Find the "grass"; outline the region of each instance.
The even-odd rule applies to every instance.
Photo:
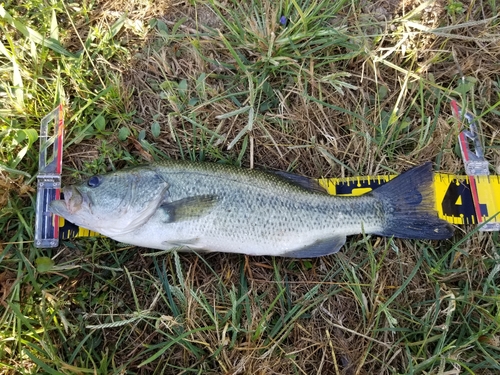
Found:
[[[164,158],[203,160],[288,170],[312,177],[333,177],[397,172],[427,160],[434,160],[439,171],[463,172],[449,100],[454,99],[478,117],[486,156],[494,169],[500,162],[498,134],[500,109],[498,2],[437,1],[430,5],[419,1],[377,2],[308,0],[279,2],[194,0],[184,3],[110,1],[78,3],[32,1],[27,4],[3,3],[0,8],[0,314],[0,372],[8,374],[168,374],[172,373],[387,374],[494,374],[499,372],[499,233],[483,233],[471,228],[459,228],[454,239],[437,243],[354,236],[338,255],[308,261],[223,254],[156,254],[99,237],[64,242],[58,249],[34,249],[33,237],[39,121],[61,101],[67,106],[64,184],[88,175]]]

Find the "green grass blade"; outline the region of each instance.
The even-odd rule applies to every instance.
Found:
[[[44,46],[50,49],[59,54],[63,55],[67,57],[76,58],[76,56],[65,49],[58,41],[51,38],[46,38],[42,37],[39,33],[29,27],[25,26],[22,22],[14,19],[5,9],[1,4],[0,7],[0,17],[4,19],[8,23],[26,37],[27,39]]]

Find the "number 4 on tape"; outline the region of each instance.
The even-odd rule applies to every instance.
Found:
[[[471,176],[461,176],[439,173],[435,173],[434,178],[434,183],[436,207],[439,217],[453,224],[459,225],[468,224],[475,225],[482,224],[479,230],[483,230],[495,231],[500,229],[500,215],[495,216],[498,210],[496,208],[500,206],[500,176],[473,176],[475,187],[475,194],[471,184]]]

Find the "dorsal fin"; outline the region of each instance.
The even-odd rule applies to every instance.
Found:
[[[316,180],[303,176],[298,175],[293,173],[281,171],[270,171],[270,173],[277,175],[290,182],[305,189],[319,193],[328,194],[326,190],[322,187],[319,184]]]

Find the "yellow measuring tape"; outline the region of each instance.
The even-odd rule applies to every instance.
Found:
[[[74,238],[79,237],[93,237],[102,236],[101,234],[82,227],[80,227],[70,222],[65,220],[63,217],[59,217],[59,237],[61,240],[65,240]]]
[[[500,176],[493,175],[477,176],[462,176],[440,173],[435,173],[433,186],[435,197],[436,208],[439,217],[453,224],[461,225],[470,224],[480,224],[488,221],[489,230],[499,230],[493,227],[500,228]],[[374,189],[396,177],[396,175],[388,176],[359,177],[324,179],[319,180],[320,185],[327,190],[330,195],[355,196],[364,194]],[[471,188],[471,181],[476,186],[477,194]],[[475,212],[480,212],[479,217]]]

